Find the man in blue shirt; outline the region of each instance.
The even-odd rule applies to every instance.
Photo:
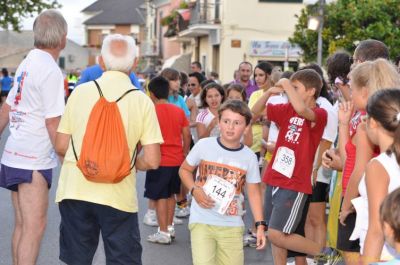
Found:
[[[98,79],[102,74],[103,70],[98,63],[97,65],[90,66],[83,70],[80,77],[75,86],[75,87],[83,83],[84,83]],[[132,71],[129,76],[132,84],[137,88],[141,89],[142,91],[142,88],[136,76]]]
[[[13,80],[12,77],[10,77],[7,69],[6,68],[2,68],[1,72],[2,74],[2,78],[0,79],[1,97],[1,102],[4,102],[13,84]]]

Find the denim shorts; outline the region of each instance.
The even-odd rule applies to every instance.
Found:
[[[18,185],[24,183],[32,183],[32,175],[34,170],[21,169],[17,168],[9,167],[5,165],[1,164],[0,179],[0,187],[6,188],[12,191],[18,191]],[[48,184],[48,188],[52,187],[51,186],[52,180],[52,169],[47,169],[43,170],[37,170],[45,179]]]

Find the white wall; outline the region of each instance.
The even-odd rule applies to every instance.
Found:
[[[304,5],[302,4],[280,3],[266,3],[255,0],[248,0],[244,1],[236,0],[224,0],[221,8],[222,22],[220,56],[220,67],[219,71],[221,80],[227,82],[231,80],[234,72],[240,62],[244,60],[250,61],[254,66],[259,60],[268,58],[253,57],[249,56],[250,46],[250,42],[256,40],[263,41],[285,41],[293,34],[296,21],[295,14],[299,14]],[[231,48],[231,39],[241,40],[241,48]]]

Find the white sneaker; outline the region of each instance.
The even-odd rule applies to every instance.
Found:
[[[153,210],[148,210],[144,216],[143,222],[145,225],[152,226],[158,226],[157,216],[155,211]]]
[[[171,244],[171,238],[170,234],[162,231],[159,231],[154,234],[150,235],[147,237],[147,241],[152,242],[150,243],[167,244]]]
[[[183,220],[180,219],[175,217],[174,215],[173,220],[173,224],[178,225],[182,225],[183,224]]]
[[[173,225],[169,225],[168,227],[168,231],[171,237],[171,239],[175,239],[175,235],[176,235],[175,229]]]
[[[189,216],[190,214],[190,209],[189,207],[179,208],[181,207],[176,207],[175,210],[175,216],[179,218],[185,218]]]
[[[309,265],[316,265],[317,263],[312,259],[307,257],[306,259],[306,263]]]
[[[255,237],[251,234],[245,234],[243,237],[243,243],[244,247],[256,247],[257,245],[257,238]]]

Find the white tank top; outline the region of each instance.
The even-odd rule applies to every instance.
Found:
[[[365,179],[365,173],[360,182],[358,187],[360,195],[358,199],[360,203],[359,202],[359,207],[356,207],[357,214],[357,218],[355,230],[359,230],[360,245],[361,249],[361,253],[363,253],[363,248],[368,228],[368,222],[369,218],[368,209],[368,204],[367,189]],[[388,193],[389,193],[400,187],[400,167],[398,163],[394,154],[387,155],[385,151],[378,156],[371,160],[377,160],[384,168],[389,176],[389,180]],[[394,258],[395,252],[388,244],[385,244],[382,251],[381,258],[383,260],[389,260]]]

